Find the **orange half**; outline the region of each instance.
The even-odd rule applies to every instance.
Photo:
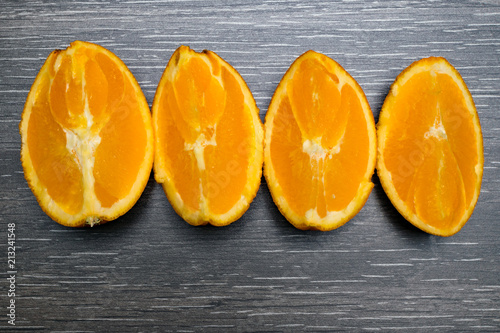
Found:
[[[358,213],[366,201],[373,187],[371,180],[374,170],[376,158],[376,140],[375,127],[372,113],[363,91],[356,81],[337,63],[325,55],[312,51],[308,51],[294,61],[280,82],[270,103],[265,122],[265,138],[264,171],[267,183],[274,201],[283,215],[297,228],[302,229],[332,230],[342,225]]]
[[[145,98],[136,80],[123,62],[114,54],[101,46],[87,42],[75,41],[65,50],[56,50],[51,53],[40,70],[27,97],[20,125],[20,132],[22,140],[21,159],[25,176],[42,209],[53,219],[61,224],[74,227],[101,223],[115,219],[128,211],[136,202],[145,188],[151,172],[153,159],[153,133],[149,108]]]
[[[484,163],[482,137],[480,123],[472,97],[460,75],[450,63],[441,57],[431,57],[414,62],[396,78],[383,105],[378,124],[379,159],[377,165],[377,171],[384,189],[394,206],[408,221],[425,232],[441,236],[449,236],[458,232],[468,220],[472,213],[479,196]]]
[[[262,170],[263,150],[263,128],[253,96],[242,78],[237,71],[215,53],[207,50],[198,53],[185,46],[181,46],[173,54],[158,85],[152,108],[154,129],[156,134],[156,143],[154,168],[156,181],[163,185],[164,190],[175,211],[186,221],[193,225],[203,225],[209,223],[218,226],[227,225],[239,218],[248,208],[259,188]]]

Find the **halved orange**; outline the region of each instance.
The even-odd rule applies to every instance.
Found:
[[[198,53],[185,46],[181,46],[173,54],[158,85],[152,108],[156,140],[154,171],[157,182],[163,185],[164,190],[175,211],[187,222],[193,225],[203,225],[209,223],[218,226],[228,225],[239,218],[248,208],[259,188],[262,170],[263,150],[263,126],[260,120],[258,110],[252,95],[245,82],[235,69],[213,52],[207,50]]]
[[[53,219],[61,224],[74,227],[101,223],[115,219],[128,211],[136,202],[145,188],[152,168],[154,144],[150,112],[145,98],[135,78],[122,61],[113,53],[98,45],[75,40],[66,50],[56,50],[51,53],[40,70],[27,97],[20,126],[22,140],[21,159],[27,181],[43,210]]]
[[[479,195],[484,161],[481,129],[476,109],[472,97],[460,75],[446,59],[439,57],[431,57],[414,62],[396,78],[383,105],[378,124],[378,157],[377,171],[384,189],[394,206],[408,221],[425,232],[441,236],[449,236],[458,232],[471,216]]]
[[[361,210],[373,187],[371,180],[374,170],[376,158],[376,138],[374,120],[370,107],[360,86],[337,62],[322,54],[309,50],[294,61],[280,82],[270,103],[265,122],[265,138],[264,171],[267,183],[274,201],[283,215],[297,228],[302,229],[332,230],[344,224]]]

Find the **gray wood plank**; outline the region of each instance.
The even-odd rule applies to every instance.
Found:
[[[1,1],[0,20],[0,227],[6,236],[8,223],[16,223],[16,327],[7,324],[8,288],[7,237],[3,236],[3,258],[0,329],[17,329],[21,331],[110,332],[141,331],[239,331],[440,331],[500,331],[500,308],[499,253],[500,113],[500,6],[498,1],[306,1],[101,1],[30,1]],[[376,119],[390,85],[401,70],[417,59],[432,55],[446,57],[461,73],[474,98],[483,129],[485,162],[482,190],[476,210],[464,228],[455,237],[441,238],[423,233],[406,222],[392,206],[374,175],[375,188],[362,211],[343,227],[328,233],[298,231],[283,218],[273,203],[264,179],[254,202],[242,219],[225,228],[191,227],[175,214],[158,184],[151,178],[139,202],[126,215],[111,223],[90,229],[69,229],[55,223],[43,213],[25,182],[19,158],[20,144],[18,125],[27,93],[44,60],[53,49],[66,47],[75,39],[97,42],[115,53],[131,68],[151,105],[157,83],[170,56],[180,44],[215,51],[239,71],[254,94],[262,119],[279,80],[295,58],[310,48],[323,53],[338,61],[363,87]]]

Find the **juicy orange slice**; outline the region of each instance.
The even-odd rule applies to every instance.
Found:
[[[444,58],[430,57],[415,62],[402,72],[395,80],[383,105],[378,124],[379,157],[377,165],[377,171],[384,189],[394,206],[408,221],[425,232],[441,236],[449,236],[458,232],[471,216],[479,195],[483,169],[483,150],[481,128],[473,100],[461,76]]]
[[[184,220],[193,225],[203,225],[209,223],[218,226],[227,225],[239,218],[248,208],[259,188],[262,170],[263,150],[263,128],[253,96],[244,81],[234,68],[213,52],[205,51],[198,53],[185,46],[181,46],[173,54],[162,76],[157,89],[152,108],[156,141],[154,171],[157,182],[162,184],[165,192],[174,209]]]
[[[278,85],[270,104],[265,123],[265,134],[264,173],[274,201],[284,216],[297,228],[304,229],[332,230],[342,225],[358,213],[366,201],[373,187],[371,180],[374,170],[376,158],[376,140],[375,127],[372,113],[361,87],[338,63],[326,56],[313,51],[309,51],[295,60]]]
[[[21,158],[25,176],[42,209],[53,219],[61,224],[73,227],[96,224],[115,219],[128,211],[136,202],[145,188],[152,168],[154,145],[152,125],[148,104],[136,80],[123,62],[111,52],[100,46],[85,42],[75,41],[65,50],[56,50],[49,55],[37,76],[28,95],[20,125],[22,141]]]

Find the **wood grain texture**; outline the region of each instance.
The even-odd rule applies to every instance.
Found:
[[[104,332],[171,331],[175,332],[390,331],[419,332],[500,331],[500,220],[500,4],[496,1],[344,1],[340,2],[262,1],[221,3],[214,1],[3,1],[0,7],[0,230],[4,250],[0,302],[0,329],[25,331]],[[191,227],[177,216],[152,176],[145,191],[133,209],[114,222],[90,229],[70,229],[56,224],[42,212],[25,181],[20,160],[19,120],[28,91],[46,57],[55,48],[65,48],[75,39],[98,43],[114,52],[131,68],[151,105],[156,86],[171,54],[181,44],[215,51],[239,71],[254,94],[262,120],[277,83],[295,58],[310,48],[334,58],[362,85],[376,119],[394,77],[415,60],[432,55],[446,57],[461,73],[474,98],[483,128],[485,163],[482,191],[475,211],[463,230],[451,238],[440,238],[423,233],[406,222],[392,206],[374,175],[375,188],[363,210],[345,226],[328,233],[296,231],[281,215],[273,203],[264,180],[255,200],[243,218],[227,227]],[[7,223],[16,222],[17,269],[16,326],[7,325]]]

